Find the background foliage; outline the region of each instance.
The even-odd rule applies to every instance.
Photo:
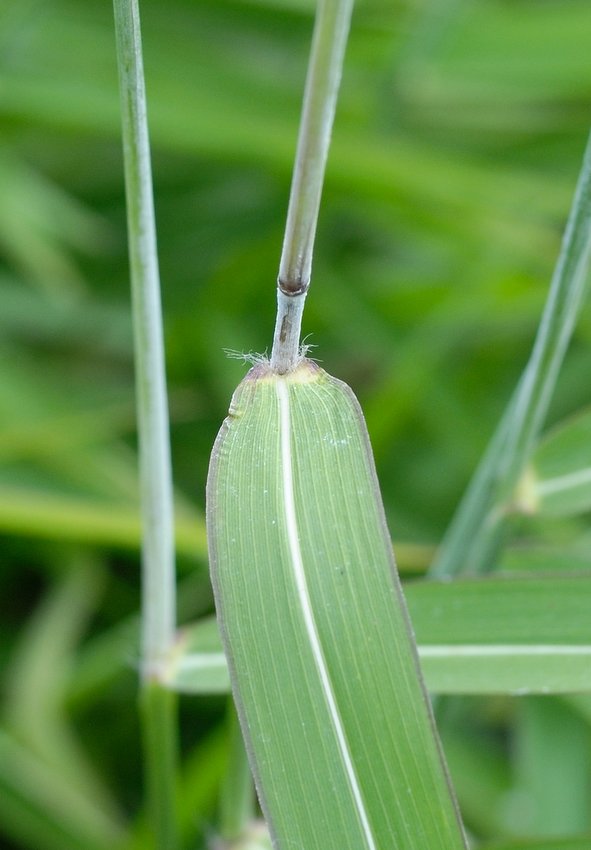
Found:
[[[0,7],[0,332],[0,533],[2,537],[0,656],[4,673],[0,742],[0,831],[7,847],[102,848],[142,836],[139,741],[135,707],[139,554],[131,328],[112,6],[97,0],[23,0]],[[589,126],[591,14],[587,0],[465,0],[410,2],[360,0],[355,13],[321,216],[314,272],[304,326],[323,366],[355,388],[366,413],[388,516],[402,571],[424,570],[528,356],[560,241]],[[182,620],[211,612],[203,520],[204,485],[210,447],[244,367],[222,350],[264,351],[270,343],[274,317],[274,290],[314,5],[306,0],[143,0],[142,8],[170,388]],[[582,698],[469,699],[440,707],[444,743],[468,827],[479,840],[575,834],[590,828],[589,704]],[[188,848],[211,831],[228,742],[223,697],[181,699],[184,771],[179,803]],[[590,566],[589,492],[584,487],[570,502],[542,498],[515,516],[511,543],[500,566],[506,570],[571,570]],[[585,307],[552,405],[552,424],[588,406],[591,314]],[[540,450],[538,467],[554,477],[589,464],[588,420],[566,439]]]

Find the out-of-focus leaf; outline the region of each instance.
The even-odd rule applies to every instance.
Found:
[[[566,703],[576,710],[583,719],[584,719],[588,726],[591,726],[591,695],[587,694],[573,694],[562,697]]]
[[[500,640],[505,643],[533,645],[543,643],[573,645],[585,645],[589,636],[586,614],[591,585],[591,576],[588,571],[577,574],[538,577],[534,576],[456,580],[452,582],[418,581],[405,584],[405,593],[414,627],[420,644],[468,644],[474,641],[485,645]]]
[[[433,576],[441,577],[464,573],[478,574],[490,571],[496,565],[495,560],[505,541],[507,509],[537,441],[555,389],[559,373],[580,312],[588,279],[591,254],[591,136],[589,136],[560,251],[534,343],[530,356],[485,453],[477,468],[449,527],[431,570]]]
[[[138,549],[140,544],[140,523],[138,510],[127,503],[100,502],[20,487],[0,486],[0,531],[11,534],[100,545],[133,549]],[[204,556],[206,552],[205,523],[196,510],[191,516],[179,517],[176,523],[177,552],[192,558]]]
[[[537,839],[528,839],[512,841],[500,843],[497,842],[483,845],[482,850],[587,850],[591,845],[591,833],[573,837],[551,839],[547,840],[543,838]]]
[[[470,728],[459,730],[453,727],[448,728],[445,723],[440,723],[442,741],[453,783],[456,790],[467,829],[483,837],[497,836],[503,834],[500,813],[502,805],[511,786],[510,766],[496,742],[486,735],[478,735]]]
[[[203,620],[196,624],[185,628],[179,632],[177,644],[172,652],[166,676],[166,680],[169,686],[180,692],[197,694],[220,693],[230,693],[230,679],[216,619],[212,617]]]
[[[15,736],[52,769],[78,788],[98,810],[116,822],[121,820],[120,812],[100,777],[94,770],[67,720],[63,705],[65,687],[76,644],[101,591],[103,575],[98,563],[82,563],[70,564],[69,569],[35,612],[14,651],[6,684],[5,723]]]
[[[422,665],[428,683],[435,691],[473,693],[518,693],[587,690],[591,681],[591,645],[587,624],[587,602],[591,594],[591,577],[584,573],[578,576],[527,578],[510,577],[498,579],[456,581],[452,583],[418,582],[407,586],[406,595],[420,647]]]
[[[441,693],[542,693],[587,691],[591,686],[591,643],[588,630],[588,600],[591,596],[591,577],[584,575],[555,578],[512,578],[460,581],[450,583],[416,582],[405,585],[405,594],[419,646],[419,656],[429,690]],[[214,619],[208,619],[182,631],[171,659],[168,675],[169,686],[182,692],[196,693],[223,692],[228,689],[229,680],[221,644]]]
[[[52,769],[21,745],[6,731],[0,729],[0,813],[3,830],[16,840],[41,850],[111,850],[120,845],[125,835],[122,829],[97,808],[93,800],[86,797],[74,783],[63,777],[59,770]]]
[[[51,346],[56,339],[76,350],[81,347],[103,357],[110,357],[130,361],[132,349],[131,338],[131,317],[126,305],[111,302],[107,304],[99,302],[88,293],[76,298],[25,286],[23,282],[1,274],[0,279],[0,299],[2,306],[0,325],[3,335],[15,345],[24,341]],[[14,357],[20,367],[18,371],[22,373],[24,368],[23,359]]]
[[[551,531],[546,537],[536,521],[533,532],[505,550],[500,566],[503,571],[521,573],[530,572],[563,573],[587,571],[591,562],[591,534],[585,530],[585,525],[569,526],[563,530],[559,528],[554,536]],[[548,531],[548,518],[544,517],[541,521]]]
[[[416,68],[416,55],[409,54],[414,59],[415,79],[418,85],[415,103],[416,111],[449,108],[473,105],[475,115],[461,116],[470,124],[485,120],[482,110],[478,109],[477,92],[488,107],[511,114],[511,107],[516,103],[538,101],[545,103],[570,93],[572,97],[581,96],[591,87],[591,77],[582,57],[588,26],[587,9],[584,0],[575,0],[569,5],[570,19],[566,21],[561,3],[549,3],[537,8],[534,17],[528,4],[508,8],[499,3],[475,4],[468,2],[448,4],[449,8],[444,11],[435,8],[429,21],[431,28],[428,52],[423,50],[422,65]],[[549,45],[560,55],[560,62],[549,61],[548,50]],[[503,42],[503,61],[499,61],[495,46]],[[437,112],[437,119],[444,121],[444,115]],[[439,31],[432,31],[439,24]]]
[[[561,699],[542,697],[529,697],[518,701],[516,708],[516,721],[512,744],[515,784],[504,805],[505,820],[514,835],[566,836],[581,833],[591,827],[588,802],[591,789],[588,754],[591,735],[587,724]],[[548,770],[549,761],[553,770]]]
[[[51,291],[72,294],[81,289],[82,278],[74,263],[69,249],[73,247],[89,249],[104,239],[104,226],[97,217],[15,155],[4,148],[0,148],[0,182],[2,186],[0,197],[0,250],[21,270],[38,284]]]
[[[149,78],[151,133],[155,146],[210,157],[265,164],[269,169],[289,174],[296,135],[296,120],[303,66],[298,74],[286,73],[273,54],[264,86],[254,63],[235,67],[219,49],[211,50],[212,32],[219,31],[220,21],[205,11],[202,27],[187,28],[182,16],[177,19],[154,8],[143,15],[146,49],[150,50],[150,37],[159,39],[158,63],[151,64]],[[460,219],[465,232],[502,229],[506,241],[526,248],[539,240],[540,230],[517,213],[521,199],[529,198],[533,187],[523,172],[500,174],[498,163],[494,172],[481,162],[441,155],[435,147],[391,133],[369,134],[362,125],[358,112],[351,103],[351,117],[348,121],[348,92],[345,86],[340,106],[339,131],[334,140],[326,184],[357,195],[387,199],[401,198],[412,208],[432,204],[448,210],[450,224]],[[79,132],[117,133],[118,128],[115,86],[109,84],[111,45],[78,8],[59,20],[45,19],[42,28],[30,32],[31,43],[35,45],[38,67],[26,76],[12,69],[0,94],[0,114],[26,116],[44,126],[67,126]],[[536,182],[537,210],[566,203],[565,189],[547,178],[543,183]],[[178,81],[188,66],[205,74],[209,85],[179,86]],[[72,56],[76,59],[77,75],[72,81]],[[286,58],[280,41],[274,53]],[[201,66],[195,66],[195,56],[201,56]],[[63,55],[71,61],[64,69]],[[162,39],[163,26],[170,40]],[[53,45],[59,44],[62,52],[56,52]],[[272,75],[276,86],[268,86]]]
[[[66,697],[68,705],[86,704],[105,690],[118,675],[127,670],[137,676],[139,665],[139,616],[133,616],[104,631],[79,650],[72,669]]]
[[[554,429],[542,440],[533,456],[530,473],[530,479],[524,482],[524,488],[531,490],[532,508],[545,515],[564,516],[580,514],[591,509],[591,411],[585,411],[571,418]]]

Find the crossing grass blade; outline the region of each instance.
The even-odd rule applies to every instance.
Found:
[[[359,407],[349,388],[306,360],[294,372],[279,377],[265,363],[255,367],[238,388],[214,449],[208,484],[207,522],[214,593],[238,711],[263,809],[278,848],[297,847],[301,850],[456,850],[466,847],[422,683],[410,627],[395,568],[367,436]]]
[[[518,577],[456,581],[451,583],[416,582],[407,588],[409,607],[419,640],[422,669],[430,689],[438,693],[491,694],[562,693],[588,691],[591,681],[591,645],[588,626],[588,601],[591,593],[591,580],[588,574],[536,577]]]
[[[579,693],[588,691],[591,686],[591,645],[589,638],[587,599],[591,598],[591,579],[587,574],[554,576],[459,580],[452,583],[417,581],[407,584],[405,594],[417,640],[422,671],[430,691],[442,694],[486,694]],[[216,623],[208,618],[182,631],[167,671],[167,686],[176,691],[197,694],[224,693],[230,689],[228,670]]]

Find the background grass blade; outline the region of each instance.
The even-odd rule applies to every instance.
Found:
[[[44,540],[56,540],[129,550],[139,550],[141,543],[141,525],[137,506],[112,500],[106,504],[101,501],[69,496],[58,492],[19,486],[0,487],[0,529],[5,533]],[[191,558],[204,557],[206,553],[205,526],[202,516],[196,511],[179,517],[176,526],[176,540],[180,554]]]
[[[586,834],[569,838],[544,840],[546,839],[514,841],[484,845],[482,850],[587,850],[591,843],[591,834]]]
[[[264,811],[279,847],[359,849],[401,848],[460,848],[465,845],[445,774],[416,660],[404,604],[394,574],[394,566],[362,417],[349,389],[306,360],[291,376],[275,376],[266,365],[255,367],[238,389],[214,450],[208,488],[208,529],[214,590],[240,718]]]
[[[508,808],[511,812],[515,833],[560,837],[581,833],[589,827],[589,797],[591,790],[591,778],[589,774],[586,754],[589,743],[589,731],[587,725],[564,700],[539,697],[527,697],[516,704],[516,730],[513,741],[515,755],[515,790]],[[548,759],[552,759],[553,771],[547,775],[545,768]],[[558,740],[560,747],[554,748]]]
[[[101,565],[78,557],[69,564],[67,571],[31,618],[12,656],[6,687],[6,699],[4,709],[4,723],[17,740],[51,769],[70,782],[88,799],[88,808],[95,807],[98,814],[112,821],[114,831],[123,824],[122,814],[78,739],[66,711],[66,687],[79,633],[86,625],[101,593],[104,577]]]
[[[451,583],[415,582],[407,587],[407,600],[420,647],[421,663],[429,687],[440,693],[538,693],[587,691],[591,682],[591,644],[589,640],[587,602],[591,594],[591,581],[587,575],[574,576],[489,579],[461,581]]]
[[[219,632],[219,626],[214,616],[203,620],[194,626],[187,627],[181,631],[170,661],[165,679],[168,686],[180,692],[197,694],[228,693],[230,689],[230,678]]]
[[[101,812],[92,799],[88,797],[60,773],[49,766],[4,730],[0,729],[0,812],[3,828],[16,840],[44,850],[58,850],[66,847],[72,850],[107,850],[122,843],[125,835],[118,824]]]
[[[588,511],[591,505],[591,411],[585,410],[559,424],[548,433],[536,448],[531,464],[524,477],[524,489],[531,499],[526,505],[531,511],[550,516],[569,516],[578,515]]]
[[[503,536],[505,515],[520,476],[530,456],[548,410],[563,359],[571,337],[581,305],[589,268],[591,249],[591,136],[587,146],[561,249],[543,314],[530,358],[500,424],[449,528],[431,570],[433,576],[483,572],[491,569]]]
[[[591,690],[591,644],[588,631],[588,599],[591,595],[591,577],[566,575],[561,577],[492,579],[457,581],[452,584],[425,581],[406,584],[405,595],[417,641],[422,670],[429,690],[437,693],[476,694],[575,693]],[[170,688],[182,692],[200,694],[227,692],[230,686],[228,672],[216,621],[208,618],[181,632],[177,648],[172,653],[166,680]]]
[[[476,694],[579,693],[591,691],[591,644],[512,644],[501,641],[489,644],[477,641],[467,644],[419,644],[418,649],[422,672],[430,692],[445,694]],[[228,692],[230,688],[230,678],[220,640],[217,647],[193,654],[184,655],[175,662],[166,681],[170,688],[182,693],[204,695]]]

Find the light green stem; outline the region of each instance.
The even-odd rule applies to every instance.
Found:
[[[176,782],[178,757],[177,746],[177,694],[164,688],[156,681],[144,683],[140,691],[139,707],[142,724],[142,735],[145,760],[145,771],[147,814],[153,846],[159,850],[175,850],[178,846],[178,824],[176,808]]]
[[[255,815],[255,798],[254,785],[236,712],[232,701],[230,701],[228,721],[229,735],[229,747],[228,762],[221,790],[219,820],[221,837],[227,842],[235,841],[245,834]]]
[[[517,483],[530,456],[546,416],[561,365],[569,343],[582,302],[588,275],[591,252],[591,137],[585,154],[559,257],[531,356],[494,436],[449,528],[438,556],[431,570],[431,575],[437,577],[484,572],[494,566],[494,559],[506,531],[505,517]]]
[[[158,684],[166,656],[173,642],[176,616],[171,465],[162,322],[153,199],[139,15],[137,0],[114,0],[115,23],[120,86],[134,331],[138,428],[139,434],[142,524],[142,648],[141,653],[142,707],[149,809],[153,817],[153,831],[159,850],[173,850],[177,845],[174,805],[174,779],[176,768],[176,724],[173,698]]]
[[[171,470],[162,321],[150,159],[138,5],[136,0],[114,0],[120,82],[129,246],[133,305],[138,423],[139,432],[143,539],[142,553],[143,563],[142,661],[144,678],[158,677],[163,659],[173,641],[175,625],[175,585]]]
[[[313,249],[324,176],[353,4],[353,0],[319,0],[303,104],[299,135],[278,282],[278,311],[271,360],[272,369],[281,374],[291,371],[297,364],[299,356],[300,331],[305,298],[310,282]]]

